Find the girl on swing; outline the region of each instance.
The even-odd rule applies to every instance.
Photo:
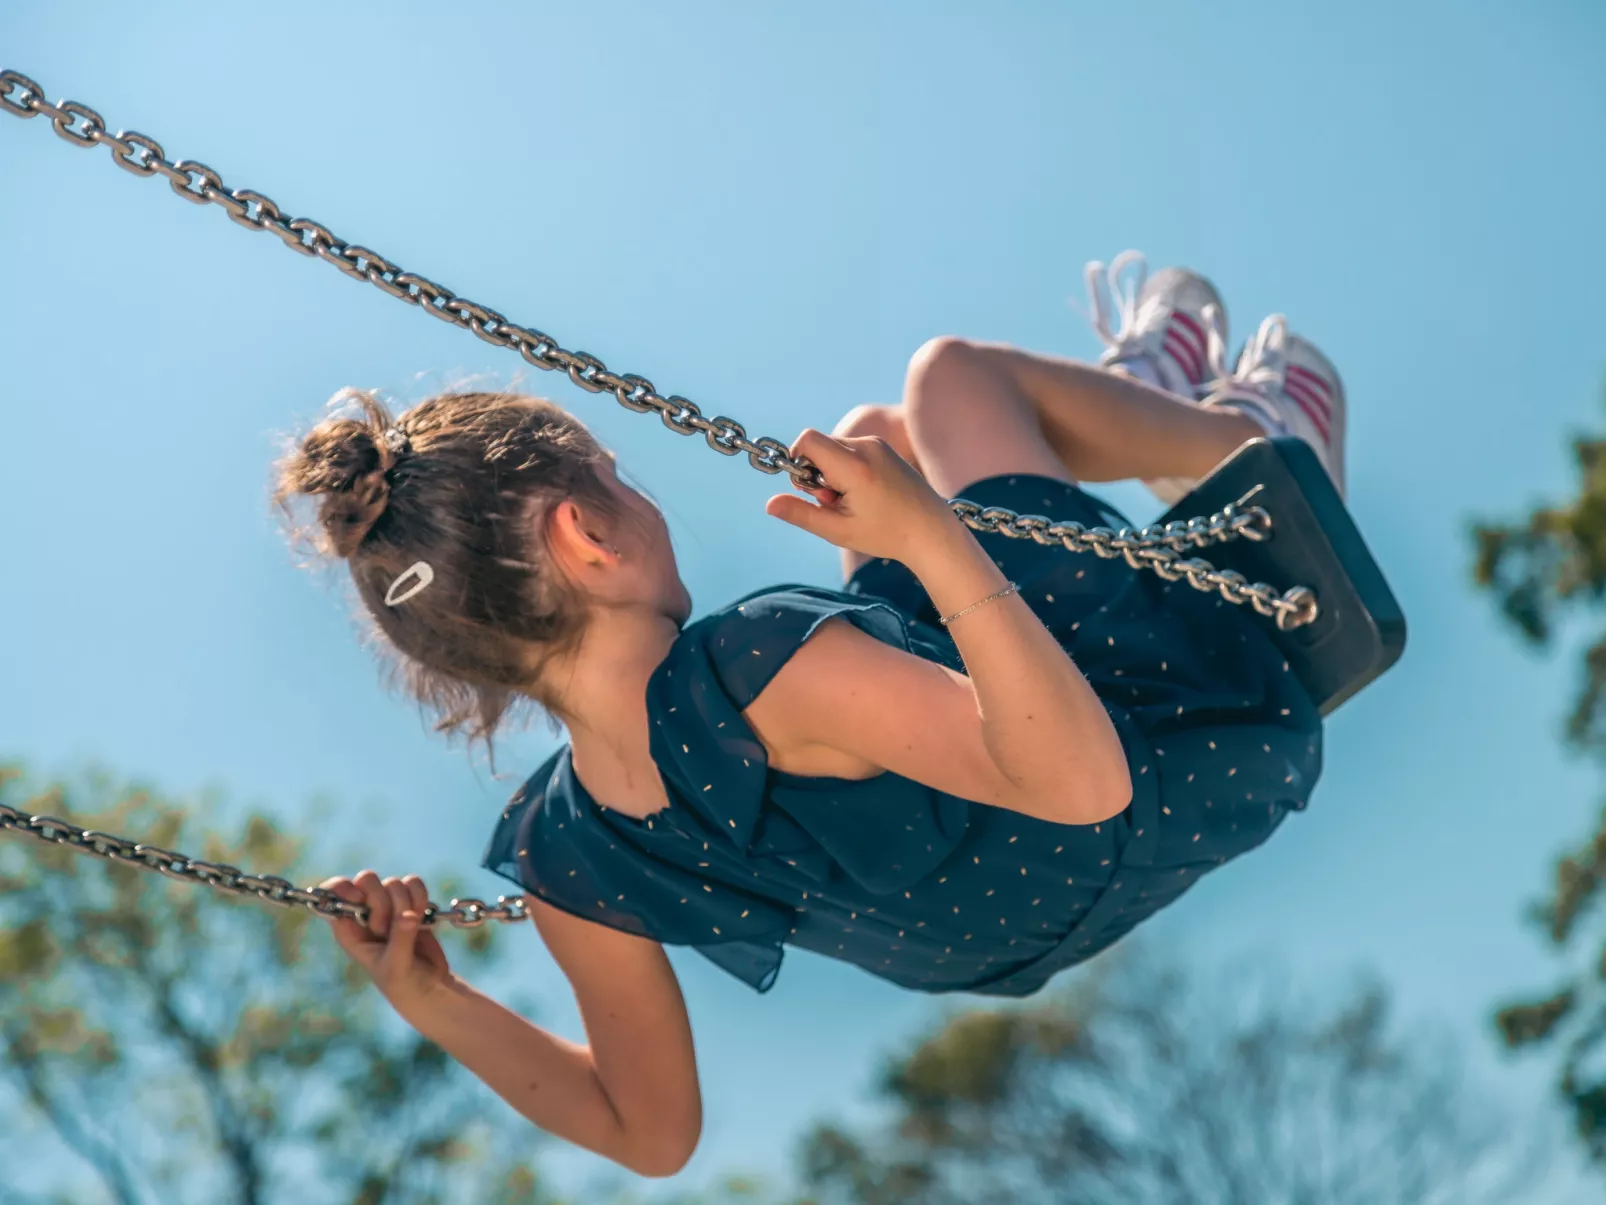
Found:
[[[1135,262],[1139,277],[1111,331],[1091,264],[1095,324],[1108,347],[1099,367],[949,337],[928,342],[911,360],[902,404],[854,409],[831,435],[805,430],[791,451],[817,464],[830,488],[771,498],[766,511],[843,549],[844,589],[778,585],[694,621],[660,512],[617,476],[613,460],[580,422],[554,404],[515,394],[440,395],[393,419],[373,397],[361,396],[362,415],[321,422],[282,467],[281,496],[317,495],[326,550],[342,559],[412,691],[450,731],[488,740],[514,704],[531,699],[563,723],[570,741],[523,786],[497,823],[485,864],[522,887],[542,937],[573,985],[589,1041],[579,1046],[549,1034],[455,978],[434,935],[420,929],[424,882],[366,872],[324,885],[370,910],[368,926],[335,919],[334,936],[398,1012],[538,1126],[649,1176],[677,1172],[698,1142],[701,1108],[691,1029],[664,944],[691,946],[761,992],[774,983],[786,944],[824,953],[911,989],[1023,996],[1110,944],[1217,866],[1260,844],[1312,791],[1322,759],[1320,716],[1254,613],[1124,564],[966,529],[943,501],[952,496],[1094,526],[1127,525],[1078,483],[1140,478],[1171,500],[1246,441],[1268,433],[1306,438],[1341,483],[1345,393],[1330,361],[1274,315],[1227,371],[1222,302],[1201,275],[1170,268],[1148,278],[1130,254],[1109,275]]]

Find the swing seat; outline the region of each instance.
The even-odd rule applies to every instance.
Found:
[[[1233,540],[1200,552],[1215,564],[1284,590],[1299,584],[1315,592],[1320,613],[1313,623],[1287,631],[1266,625],[1324,717],[1385,672],[1403,655],[1407,625],[1401,608],[1325,469],[1307,443],[1290,437],[1252,440],[1224,461],[1158,521],[1163,523],[1216,512],[1230,504],[1262,507],[1272,517],[1272,534],[1265,541]]]

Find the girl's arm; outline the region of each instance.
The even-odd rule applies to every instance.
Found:
[[[949,627],[967,668],[968,677],[885,645],[843,621],[830,621],[793,656],[746,713],[779,770],[863,776],[887,769],[949,793],[1063,823],[1096,823],[1121,812],[1131,800],[1131,782],[1125,753],[1107,713],[1091,686],[1017,593],[970,610]],[[919,577],[941,614],[953,614],[1005,588],[1009,583],[972,535],[914,471],[878,440],[841,440],[805,437],[797,447],[823,469],[834,490],[817,508],[794,497],[772,501],[770,511],[857,551],[899,559]]]
[[[701,1131],[701,1104],[691,1031],[677,979],[660,945],[572,916],[527,896],[540,933],[573,987],[590,1044],[584,1046],[560,1039],[454,978],[411,1021],[421,1034],[438,1044],[535,1125],[645,1175],[665,1177],[681,1170],[694,1151]]]
[[[536,1126],[649,1177],[675,1174],[690,1158],[701,1132],[701,1103],[690,1026],[676,977],[660,945],[566,914],[530,896],[526,899],[544,940],[573,985],[590,1044],[568,1042],[527,1021],[450,973],[437,941],[416,922],[427,893],[418,879],[380,881],[369,871],[354,880],[335,880],[325,886],[371,909],[367,930],[349,921],[334,922],[337,941],[366,969],[394,1007],[421,1035],[436,1043]]]

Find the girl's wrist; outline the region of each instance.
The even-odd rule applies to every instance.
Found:
[[[945,576],[963,567],[985,563],[988,568],[996,568],[971,531],[948,509],[928,524],[914,542],[904,564],[925,583],[930,577]]]
[[[971,532],[955,519],[953,532],[929,541],[917,562],[908,564],[941,616],[962,611],[1009,586],[1007,577]]]
[[[390,1000],[391,1004],[399,1016],[423,1036],[432,1040],[438,1040],[437,1035],[442,1026],[450,1023],[452,1015],[460,1009],[474,992],[473,988],[454,974],[448,974],[444,979],[425,991],[410,996],[404,1000]]]

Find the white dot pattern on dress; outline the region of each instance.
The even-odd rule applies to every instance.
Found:
[[[766,934],[784,931],[789,940],[876,970],[900,982],[931,985],[934,989],[961,986],[983,975],[979,968],[991,966],[990,976],[1011,965],[1024,965],[1057,951],[1058,966],[1075,961],[1108,942],[1096,932],[1078,932],[1076,919],[1099,899],[1122,898],[1111,917],[1138,918],[1176,896],[1197,877],[1252,841],[1244,834],[1264,831],[1265,821],[1250,817],[1279,811],[1273,794],[1246,792],[1252,812],[1236,802],[1237,792],[1222,789],[1229,779],[1239,788],[1277,782],[1301,795],[1315,778],[1315,739],[1306,746],[1312,762],[1304,762],[1291,741],[1254,740],[1261,753],[1249,755],[1242,739],[1223,734],[1228,730],[1218,726],[1214,732],[1174,740],[1174,757],[1154,765],[1140,757],[1133,758],[1134,789],[1150,802],[1152,825],[1144,825],[1141,811],[1129,812],[1127,821],[1072,828],[1012,816],[966,831],[956,848],[942,845],[929,830],[898,816],[890,833],[898,840],[883,840],[885,854],[876,849],[882,872],[897,877],[908,864],[907,883],[891,883],[889,895],[874,895],[886,916],[878,918],[853,875],[817,846],[807,845],[806,853],[789,847],[784,858],[765,853],[767,798],[750,812],[743,800],[751,797],[752,780],[738,771],[727,781],[728,770],[707,760],[711,748],[731,749],[724,766],[750,769],[754,762],[738,742],[751,739],[751,732],[735,721],[736,712],[720,716],[717,705],[724,696],[697,693],[708,680],[700,663],[682,658],[656,685],[674,679],[670,698],[657,695],[654,740],[659,751],[679,744],[687,775],[705,775],[702,781],[671,788],[671,803],[692,806],[687,794],[695,793],[726,838],[715,837],[716,851],[703,838],[711,829],[686,826],[687,814],[671,807],[656,828],[649,817],[628,845],[608,841],[610,854],[625,848],[627,858],[651,832],[651,852],[702,849],[702,856],[678,863],[697,870],[678,873],[671,867],[664,883],[691,890],[697,900],[674,892],[663,901],[671,906],[678,898],[683,932],[709,934],[741,943],[756,939],[762,944],[776,940]],[[1105,696],[1131,708],[1140,728],[1152,722],[1155,731],[1189,733],[1185,722],[1198,673],[1231,672],[1225,662],[1254,655],[1241,647],[1246,639],[1235,630],[1220,642],[1234,651],[1220,659],[1222,669],[1202,669],[1207,660],[1196,647],[1184,658],[1157,612],[1147,613],[1137,626],[1112,596],[1099,597],[1104,581],[1124,567],[1114,563],[1075,570],[1075,587],[1064,575],[1055,579],[1055,587],[1029,591],[1032,605],[1075,610],[1056,631],[1076,633],[1085,618],[1093,620],[1077,647],[1089,656],[1077,655],[1077,662],[1096,684],[1102,679]],[[723,665],[751,664],[753,668],[740,670],[755,682],[766,679],[791,653],[767,642],[766,627],[794,625],[794,612],[781,608],[743,607],[744,635],[732,641],[729,652],[716,653],[723,636],[707,641],[706,656],[724,658]],[[650,909],[651,892],[618,891],[619,879],[597,872],[593,861],[577,882],[574,868],[560,865],[547,872],[561,877],[549,880],[615,895],[617,908]],[[837,812],[862,818],[865,804],[880,787],[853,784],[818,800],[821,815]],[[1121,851],[1137,841],[1155,860],[1148,870],[1126,864]],[[1280,657],[1264,666],[1276,691],[1288,692],[1277,675],[1289,672],[1285,660]],[[1213,623],[1200,601],[1184,593],[1192,623]],[[533,845],[518,845],[520,863],[533,862],[531,873],[540,874],[542,857],[529,858]],[[998,555],[1011,577],[1022,578],[1005,551]],[[700,883],[673,878],[676,873],[713,876]],[[1277,756],[1275,776],[1268,776],[1262,756]],[[1269,696],[1264,714],[1270,717],[1282,700]],[[1160,874],[1177,879],[1176,886],[1155,887]],[[698,705],[676,708],[669,703],[686,700],[688,690]],[[679,670],[692,666],[690,681],[683,681]],[[751,847],[738,849],[738,830]],[[1063,837],[1075,838],[1054,843],[1051,828]],[[520,810],[515,806],[503,814],[509,821]],[[811,839],[810,820],[803,825],[803,836]],[[1165,758],[1168,751],[1155,747],[1154,757]],[[828,882],[824,897],[812,889]],[[1123,918],[1118,926],[1123,932],[1133,921]],[[605,922],[614,921],[598,900]],[[1037,923],[1026,924],[1025,908]],[[1042,513],[1056,513],[1055,507],[1044,505]],[[784,910],[773,922],[777,902]],[[1273,743],[1290,754],[1273,753]],[[693,735],[696,724],[702,724],[701,735]],[[961,921],[974,927],[963,933]],[[775,890],[784,883],[790,893]],[[739,889],[722,885],[744,883]],[[661,899],[668,893],[653,889]],[[1149,591],[1151,599],[1163,591]],[[1117,688],[1113,679],[1125,679]]]

